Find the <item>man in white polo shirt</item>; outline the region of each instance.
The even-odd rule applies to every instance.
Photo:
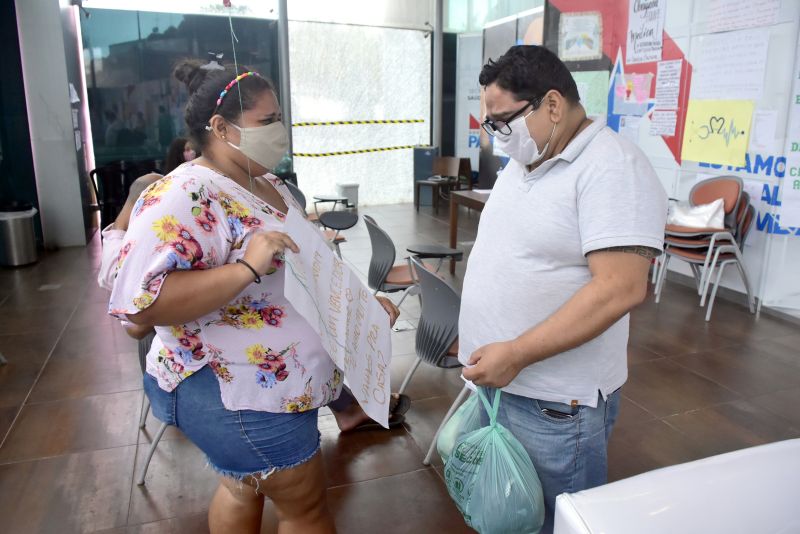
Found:
[[[543,486],[546,506],[545,531],[552,527],[555,496],[563,492],[574,492],[607,482],[607,442],[618,410],[620,389],[627,377],[628,312],[646,297],[650,260],[661,253],[668,198],[651,165],[640,149],[599,122],[588,119],[580,103],[576,84],[564,64],[551,52],[539,46],[517,46],[483,67],[479,80],[485,89],[486,117],[484,128],[511,160],[500,175],[481,216],[477,238],[469,259],[463,287],[459,335],[464,377],[481,386],[503,389],[498,420],[520,440],[532,458]]]

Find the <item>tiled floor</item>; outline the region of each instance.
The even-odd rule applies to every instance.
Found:
[[[137,432],[142,394],[135,344],[105,312],[106,293],[93,282],[100,255],[97,242],[88,247],[54,252],[34,267],[0,271],[0,350],[10,362],[0,372],[0,532],[194,533],[207,531],[205,513],[217,477],[204,466],[203,455],[174,429],[167,432],[154,457],[145,488],[132,482],[158,423],[150,416],[145,432]],[[800,436],[800,328],[765,315],[757,323],[741,304],[718,301],[711,325],[704,322],[693,291],[671,282],[660,305],[648,302],[633,313],[629,355],[630,378],[623,391],[621,414],[610,445],[610,480],[616,480],[652,469],[754,445]],[[320,416],[324,458],[328,469],[329,496],[340,532],[421,533],[468,532],[444,489],[438,461],[429,469],[420,463],[437,425],[461,387],[458,370],[445,371],[422,366],[407,391],[414,401],[403,429],[340,435],[331,414]],[[400,259],[406,245],[418,242],[446,243],[448,234],[446,209],[437,217],[424,207],[417,215],[411,205],[365,208],[394,237]],[[371,249],[366,230],[362,225],[348,232],[342,254],[364,276]],[[391,380],[397,385],[414,359],[414,331],[395,333]],[[460,218],[459,245],[468,251],[475,236],[478,214],[464,211]],[[416,322],[420,305],[413,298],[403,305],[403,318]],[[274,531],[275,513],[267,503],[263,532]],[[460,263],[453,283],[458,286],[465,268]]]

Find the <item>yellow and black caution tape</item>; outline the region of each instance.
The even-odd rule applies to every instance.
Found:
[[[296,152],[292,154],[295,157],[305,157],[314,158],[338,156],[361,154],[370,153],[384,152],[398,150],[411,149],[415,147],[414,145],[407,145],[403,146],[388,147],[376,148],[372,148],[355,150],[320,153],[300,153]]]
[[[293,123],[291,127],[331,126],[346,125],[365,125],[388,124],[401,124],[424,123],[425,119],[387,119],[383,120],[366,120],[344,121],[312,122],[307,122]]]

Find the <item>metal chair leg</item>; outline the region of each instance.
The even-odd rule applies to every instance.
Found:
[[[654,259],[652,272],[651,279],[651,284],[656,284],[659,275],[661,262],[661,256],[659,256]]]
[[[664,285],[670,259],[670,256],[666,256],[664,260],[656,287],[655,302],[657,305],[660,301],[661,294]]]
[[[420,290],[418,285],[413,285],[404,290],[403,294],[399,302],[396,304],[398,308],[400,307],[407,296],[412,295],[421,295]]]
[[[695,264],[689,264],[692,271],[696,286],[696,290],[699,296],[702,292],[702,286],[701,277],[699,271],[699,267]]]
[[[446,424],[470,392],[469,386],[465,385],[449,409],[436,431],[431,444],[423,461],[423,464],[427,466],[429,465],[440,433],[445,424]]]
[[[707,271],[704,276],[702,292],[701,291],[700,307],[705,306],[708,294],[709,289],[711,284],[711,280],[714,274],[714,271],[717,267],[716,261],[708,266]]]
[[[755,313],[755,299],[752,293],[748,277],[741,261],[737,261],[736,264],[738,268],[742,278],[746,291],[748,301],[748,305],[750,313],[753,314]]]
[[[419,366],[421,362],[421,358],[417,357],[415,362],[409,370],[404,379],[398,391],[398,394],[402,394],[405,390],[409,383],[413,375]]]
[[[719,267],[712,291],[711,296],[708,303],[707,312],[705,317],[705,321],[709,323],[714,303],[719,285],[725,268],[727,266],[727,262],[722,262]]]
[[[150,404],[149,399],[146,394],[143,394],[143,399],[141,412],[139,424],[139,429],[144,429],[146,426],[146,420],[149,412]]]
[[[136,482],[139,487],[145,484],[145,479],[150,462],[155,452],[155,450],[159,442],[168,426],[168,423],[162,423],[153,440],[139,475]]]

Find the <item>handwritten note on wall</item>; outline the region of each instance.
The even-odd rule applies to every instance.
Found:
[[[655,109],[666,110],[673,110],[678,108],[678,104],[680,88],[680,79],[682,67],[682,59],[677,60],[663,61],[657,63],[657,70],[655,96]]]
[[[626,63],[630,64],[657,61],[661,60],[662,56],[663,32],[665,12],[665,0],[629,0],[629,13],[626,52]]]
[[[670,137],[675,135],[675,132],[677,120],[677,112],[673,110],[654,110],[652,114],[650,126],[649,135],[654,136],[666,136]]]
[[[754,106],[752,101],[746,100],[690,100],[687,113],[683,142],[682,155],[684,159],[724,165],[744,166]]]
[[[360,405],[372,419],[387,428],[390,394],[391,339],[388,315],[369,290],[343,261],[334,254],[316,228],[304,219],[297,210],[290,209],[284,229],[298,245],[300,253],[286,252],[285,296],[320,336],[323,345],[334,362],[344,373],[346,381]]]
[[[780,0],[709,0],[707,4],[706,20],[708,21],[708,33],[719,32],[752,27],[773,25],[780,10]]]
[[[692,60],[693,70],[691,86],[691,99],[738,99],[759,100],[763,93],[770,32],[761,29],[730,32],[703,36],[697,39],[697,45],[692,44]]]

